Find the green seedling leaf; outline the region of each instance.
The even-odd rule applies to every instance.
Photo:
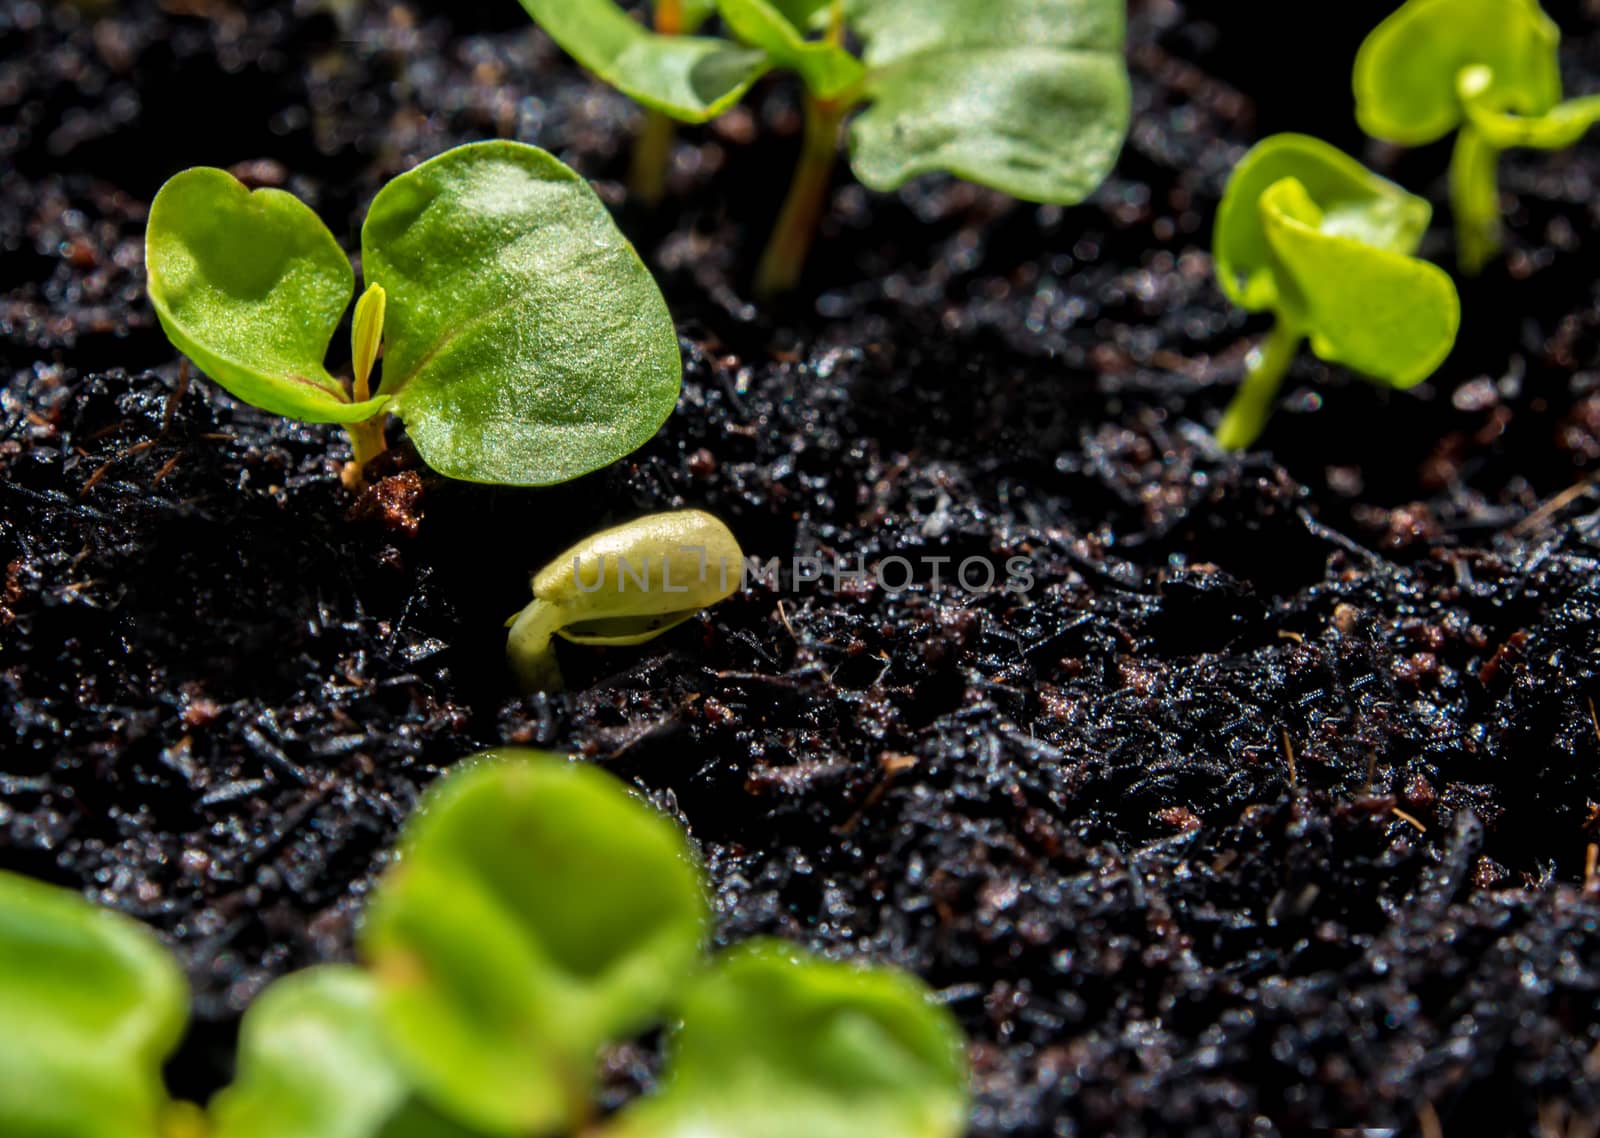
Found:
[[[527,12],[566,52],[603,81],[643,105],[685,122],[706,122],[733,106],[769,66],[765,55],[716,38],[653,33],[633,19],[612,0],[520,0]],[[686,28],[698,26],[707,5],[696,2],[686,16],[700,15],[700,21],[686,20]]]
[[[1261,211],[1261,199],[1270,186],[1288,177],[1297,180],[1322,213],[1322,228],[1331,235],[1344,236],[1374,248],[1408,255],[1416,249],[1431,219],[1431,205],[1372,172],[1353,159],[1318,139],[1298,134],[1279,134],[1262,141],[1250,150],[1231,175],[1215,221],[1213,250],[1217,280],[1230,300],[1251,311],[1296,311],[1301,303],[1295,279],[1283,273],[1275,257]]]
[[[1327,361],[1339,363],[1398,388],[1410,387],[1429,376],[1448,355],[1459,328],[1460,308],[1455,286],[1446,273],[1432,264],[1329,230],[1319,207],[1296,178],[1286,178],[1270,186],[1259,201],[1262,222],[1278,264],[1293,282],[1304,306],[1295,321],[1308,331],[1313,352]]]
[[[1550,150],[1563,149],[1574,144],[1600,120],[1600,96],[1587,96],[1560,103],[1542,115],[1524,115],[1495,109],[1492,72],[1487,67],[1475,66],[1463,69],[1458,79],[1458,92],[1468,125],[1475,130],[1496,150],[1526,148]]]
[[[889,192],[922,173],[942,170],[1030,201],[1070,204],[1082,200],[1103,181],[1118,155],[1130,117],[1130,89],[1123,56],[1125,14],[1123,0],[934,0],[910,5],[902,0],[848,0],[849,25],[865,41],[869,106],[850,129],[851,162],[858,179],[873,189]]]
[[[143,926],[119,914],[95,907],[76,894],[0,871],[0,1069],[0,1133],[9,1138],[160,1138],[164,1120],[175,1115],[162,1082],[161,1066],[182,1035],[187,1015],[187,989],[180,971],[159,941]]]
[[[212,1100],[210,1138],[474,1138],[471,1132],[441,1118],[416,1101],[410,1081],[394,1061],[383,1040],[377,985],[369,974],[353,967],[334,965],[307,969],[274,982],[250,1007],[241,1023],[236,1081]]]
[[[860,84],[865,74],[864,66],[840,44],[823,40],[808,40],[802,29],[814,13],[815,5],[791,3],[792,15],[770,0],[717,0],[726,24],[742,41],[766,53],[772,63],[796,71],[814,95],[823,99],[835,99]]]
[[[564,481],[607,465],[647,441],[671,413],[682,381],[675,328],[658,287],[591,188],[574,172],[544,151],[518,143],[498,141],[460,146],[393,180],[376,196],[362,231],[363,263],[367,276],[387,291],[383,388],[425,462],[445,475],[472,481],[542,486]]]
[[[1528,116],[1543,115],[1561,99],[1558,55],[1559,31],[1534,0],[1409,0],[1370,33],[1358,52],[1353,79],[1359,124],[1372,137],[1412,146],[1437,140],[1462,125],[1464,113],[1456,84],[1463,69],[1485,66],[1491,74],[1481,97],[1486,107]]]
[[[1450,199],[1457,236],[1457,261],[1464,273],[1475,274],[1498,253],[1502,243],[1497,157],[1507,147],[1561,148],[1574,144],[1600,117],[1600,96],[1562,103],[1558,51],[1560,31],[1533,0],[1409,0],[1371,33],[1358,54],[1354,75],[1358,119],[1372,136],[1405,144],[1427,143],[1459,128],[1450,169]]]
[[[575,478],[617,460],[647,440],[673,410],[682,380],[676,333],[660,291],[589,185],[549,154],[521,143],[498,141],[458,147],[393,180],[377,195],[363,229],[364,266],[370,283],[353,317],[354,402],[321,362],[353,288],[350,264],[321,223],[301,202],[277,190],[249,191],[222,170],[186,170],[164,185],[152,208],[147,238],[150,295],[172,341],[236,395],[270,411],[312,421],[340,421],[351,433],[358,467],[384,448],[382,410],[401,416],[422,459],[440,473],[470,481],[542,486]],[[384,361],[381,391],[366,398],[381,339]]]
[[[573,1127],[588,1114],[597,1050],[656,1021],[693,970],[702,948],[707,912],[698,871],[680,831],[601,771],[534,752],[502,750],[441,784],[408,828],[400,862],[378,889],[360,940],[362,952],[379,978],[381,1014],[390,1046],[427,1100],[445,1114],[492,1135],[523,1136]]]
[[[577,643],[607,646],[629,646],[646,642],[737,591],[742,581],[743,554],[734,536],[721,521],[702,511],[690,510],[655,514],[594,534],[564,551],[533,579],[534,600],[509,623],[508,660],[524,691],[557,690],[563,685],[551,640],[556,635]]]
[[[716,0],[657,0],[655,7],[659,19],[659,14],[665,5],[676,3],[678,8],[678,22],[679,26],[673,34],[691,34],[699,29],[716,11]]]
[[[179,173],[162,187],[151,206],[145,245],[149,295],[168,338],[207,374],[240,399],[274,413],[304,421],[350,423],[370,418],[382,408],[383,399],[355,402],[323,364],[334,331],[351,299],[354,279],[348,259],[315,213],[293,196],[277,189],[250,190],[222,169],[198,168]]]
[[[1273,311],[1278,321],[1263,348],[1252,355],[1245,380],[1218,428],[1217,440],[1230,450],[1250,445],[1265,426],[1277,391],[1304,337],[1321,358],[1343,364],[1394,387],[1409,387],[1429,375],[1447,356],[1459,329],[1460,305],[1453,281],[1439,268],[1411,257],[1431,217],[1429,204],[1368,171],[1331,146],[1305,135],[1278,135],[1260,142],[1236,167],[1219,209],[1212,252],[1219,282],[1230,298],[1250,311]]]
[[[824,30],[828,23],[828,17],[839,0],[768,0],[769,5],[795,27],[804,31]]]
[[[668,1069],[663,1090],[625,1110],[606,1138],[951,1138],[965,1132],[966,1077],[961,1034],[948,1012],[931,1002],[928,991],[908,974],[824,961],[781,942],[753,942],[730,952],[688,992],[668,1047]]]

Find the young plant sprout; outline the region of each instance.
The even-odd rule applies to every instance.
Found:
[[[362,265],[369,284],[353,315],[353,377],[348,386],[327,372],[324,356],[355,289],[350,261],[317,215],[291,194],[274,189],[249,190],[223,170],[194,167],[164,184],[151,207],[146,240],[149,295],[169,340],[236,397],[270,412],[310,422],[339,422],[351,435],[355,474],[384,448],[387,415],[399,415],[422,459],[441,474],[472,481],[536,486],[562,482],[607,465],[645,442],[671,413],[682,381],[675,329],[659,289],[594,192],[575,172],[536,147],[500,140],[457,147],[394,179],[376,195],[362,229]],[[381,344],[382,381],[371,383]]]
[[[824,208],[844,121],[860,107],[847,139],[856,177],[873,190],[892,191],[917,175],[940,170],[1032,201],[1069,204],[1082,200],[1102,182],[1119,152],[1129,122],[1130,92],[1123,56],[1125,13],[1123,0],[936,0],[716,0],[723,22],[736,41],[703,36],[655,36],[629,18],[613,0],[520,0],[525,8],[566,51],[597,76],[648,107],[685,122],[704,122],[730,108],[767,70],[791,69],[804,81],[805,128],[799,167],[757,274],[757,292],[770,296],[796,285]],[[847,48],[847,37],[865,46],[859,58]]]
[[[1450,172],[1450,190],[1460,265],[1468,274],[1480,271],[1501,249],[1501,216],[1497,175],[1499,153],[1510,148],[1560,149],[1573,145],[1600,117],[1600,95],[1563,102],[1558,53],[1560,31],[1534,0],[1409,0],[1368,35],[1357,56],[1354,75],[1357,116],[1364,131],[1376,138],[1407,145],[1425,144],[1457,131]]]
[[[669,1016],[680,1023],[669,1042],[663,1090],[586,1134],[618,1138],[955,1138],[965,1125],[965,1078],[959,1029],[917,981],[905,974],[822,962],[789,945],[757,942],[702,964],[707,912],[705,886],[681,832],[598,769],[527,751],[502,751],[449,781],[433,795],[409,831],[402,860],[379,887],[361,945],[378,981],[380,1016],[396,1055],[434,1108],[486,1135],[570,1133],[592,1120],[592,1093],[600,1048]]]
[[[552,639],[557,635],[575,643],[604,646],[632,646],[650,640],[739,590],[744,558],[736,539],[723,523],[704,511],[686,510],[652,515],[594,534],[565,550],[532,579],[533,601],[509,622],[508,662],[523,691],[559,691],[563,685]]]
[[[359,940],[366,967],[320,966],[280,979],[255,1000],[241,1022],[234,1081],[202,1108],[168,1098],[161,1071],[183,1032],[187,997],[179,969],[150,932],[127,918],[94,907],[77,895],[0,871],[0,1132],[8,1138],[532,1138],[956,1138],[964,1129],[967,1097],[962,1035],[949,1013],[906,973],[823,961],[788,945],[759,940],[706,960],[707,886],[681,830],[597,768],[538,752],[507,750],[477,756],[433,789],[403,838],[403,856],[379,884]],[[602,1049],[668,1018],[674,1022],[661,1090],[600,1121],[594,1097]]]
[[[1230,177],[1215,223],[1213,258],[1218,282],[1231,301],[1252,312],[1272,312],[1276,321],[1264,344],[1251,353],[1245,379],[1218,426],[1216,438],[1225,449],[1247,448],[1263,431],[1282,382],[1304,339],[1319,358],[1345,366],[1396,389],[1415,385],[1434,371],[1452,348],[1461,318],[1456,286],[1442,270],[1412,256],[1432,216],[1428,203],[1375,174],[1330,145],[1305,135],[1281,134],[1264,139],[1247,154]]]

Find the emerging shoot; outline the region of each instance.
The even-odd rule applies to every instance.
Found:
[[[672,412],[682,381],[676,332],[659,289],[594,192],[576,173],[536,147],[500,140],[455,148],[394,179],[375,197],[362,230],[362,263],[369,282],[352,319],[353,378],[347,386],[325,370],[325,353],[355,289],[350,261],[317,215],[292,195],[276,189],[251,191],[223,170],[197,167],[172,177],[152,203],[145,242],[149,294],[169,340],[233,395],[264,410],[304,421],[341,423],[351,436],[355,467],[347,481],[359,481],[361,467],[383,450],[386,415],[398,415],[422,459],[442,474],[471,481],[537,486],[562,482],[607,465],[643,444]],[[371,381],[381,353],[383,379]]]
[[[651,515],[592,535],[563,552],[532,579],[534,600],[509,622],[508,663],[524,691],[558,691],[563,685],[553,642],[555,636],[586,645],[629,646],[648,641],[739,590],[744,556],[734,536],[721,521],[702,511],[690,510]]]
[[[1231,176],[1216,218],[1212,255],[1219,284],[1232,301],[1253,312],[1271,312],[1277,320],[1264,345],[1251,353],[1245,380],[1217,427],[1217,441],[1228,450],[1246,448],[1260,435],[1301,342],[1308,339],[1314,354],[1398,389],[1413,386],[1433,372],[1451,350],[1459,327],[1460,307],[1455,285],[1443,271],[1412,256],[1432,216],[1428,203],[1371,172],[1330,145],[1305,135],[1281,134],[1263,140],[1246,155]]]
[[[1508,148],[1562,149],[1575,143],[1600,117],[1600,95],[1563,102],[1558,55],[1560,31],[1534,0],[1409,0],[1368,35],[1357,56],[1353,80],[1360,126],[1372,137],[1407,145],[1425,144],[1457,131],[1449,177],[1460,268],[1471,275],[1481,270],[1501,249],[1501,216],[1497,172],[1499,153]]]
[[[685,122],[705,122],[728,109],[769,69],[797,72],[804,85],[805,128],[800,164],[758,273],[757,292],[770,295],[795,286],[826,203],[841,132],[851,113],[860,111],[847,131],[851,163],[857,178],[874,190],[890,192],[917,175],[940,170],[1037,203],[1076,204],[1099,186],[1114,162],[1127,130],[1131,98],[1123,56],[1124,0],[996,0],[983,4],[952,0],[929,4],[886,0],[715,0],[723,23],[734,38],[654,35],[628,17],[614,0],[520,0],[536,21],[569,53],[598,77],[650,108]],[[846,46],[847,35],[865,47],[859,58]]]

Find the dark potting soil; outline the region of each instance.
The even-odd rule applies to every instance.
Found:
[[[1324,135],[1442,202],[1446,149],[1362,148],[1346,93],[1353,49],[1387,4],[1331,5],[1310,36],[1285,5],[1135,3],[1130,48],[1138,117],[1116,176],[1082,208],[1041,208],[937,178],[890,198],[865,193],[844,171],[801,299],[773,312],[750,306],[744,283],[782,192],[799,131],[793,89],[778,81],[719,124],[682,134],[668,207],[650,216],[620,189],[635,110],[571,66],[510,2],[444,6],[175,0],[90,6],[0,1],[0,686],[0,865],[83,890],[166,933],[195,989],[195,1026],[169,1073],[176,1092],[201,1098],[225,1079],[239,1012],[276,975],[349,954],[362,904],[420,790],[464,754],[504,742],[572,751],[617,773],[688,825],[714,880],[721,943],[763,933],[911,968],[938,988],[971,1033],[976,1135],[1284,1134],[1331,1125],[1441,1125],[1444,1135],[1552,1133],[1600,1114],[1600,897],[1584,861],[1600,834],[1600,512],[1575,485],[1600,465],[1600,131],[1569,153],[1509,155],[1511,256],[1464,290],[1465,329],[1436,379],[1398,395],[1306,358],[1258,451],[1225,457],[1206,436],[1263,322],[1229,309],[1210,278],[1209,226],[1227,171],[1255,138],[1288,128]],[[438,480],[398,446],[385,478],[357,499],[341,487],[342,435],[261,415],[182,371],[142,295],[142,216],[160,182],[187,164],[216,164],[306,197],[352,250],[366,204],[385,179],[453,143],[500,134],[546,145],[594,179],[659,276],[679,321],[687,372],[680,410],[648,447],[606,471],[551,491],[495,489]],[[1033,591],[977,596],[925,574],[911,590],[762,583],[640,650],[565,649],[568,694],[519,698],[503,670],[503,619],[527,601],[527,573],[597,524],[688,504],[716,511],[759,557],[1032,557]],[[1571,92],[1600,88],[1600,26],[1577,2],[1556,5]],[[652,1079],[654,1047],[620,1047],[607,1066],[611,1102]],[[1444,207],[1426,252],[1450,261]]]

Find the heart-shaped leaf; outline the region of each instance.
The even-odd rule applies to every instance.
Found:
[[[769,66],[765,55],[716,38],[652,33],[610,0],[520,0],[530,15],[567,53],[609,85],[646,106],[686,122],[705,122],[733,106]],[[685,14],[695,27],[703,19],[708,5],[697,4]]]
[[[688,991],[668,1047],[668,1068],[662,1091],[625,1111],[609,1131],[608,1138],[935,1138],[954,1138],[966,1130],[966,1078],[961,1033],[948,1012],[932,1003],[925,988],[908,974],[824,961],[781,942],[751,942],[728,953]]]
[[[653,1022],[694,969],[702,944],[706,911],[698,873],[680,831],[599,770],[534,752],[500,751],[441,786],[409,828],[400,863],[378,890],[362,936],[362,951],[379,976],[387,1038],[426,1098],[451,1116],[495,1136],[542,1133],[568,1126],[588,1112],[597,1049]]]
[[[1298,317],[1317,355],[1398,387],[1409,387],[1430,375],[1447,356],[1459,330],[1460,308],[1455,285],[1444,271],[1424,261],[1372,245],[1330,229],[1303,184],[1291,177],[1272,184],[1259,200],[1263,226],[1277,262],[1293,281],[1305,307]]]
[[[76,894],[0,871],[0,1051],[0,1133],[9,1138],[158,1138],[168,1106],[161,1066],[182,1035],[187,1015],[187,989],[180,971],[159,941],[142,925],[116,913],[95,907]]]
[[[1462,71],[1475,65],[1489,68],[1490,82],[1481,97],[1488,108],[1531,116],[1542,115],[1560,101],[1561,87],[1558,56],[1559,30],[1534,0],[1409,0],[1375,28],[1358,50],[1353,81],[1359,122],[1369,136],[1414,146],[1439,139],[1462,124],[1463,112],[1456,85]]]
[[[540,486],[565,481],[609,464],[646,442],[672,412],[681,384],[681,364],[674,327],[660,289],[584,179],[543,150],[514,142],[496,141],[457,147],[388,182],[373,203],[362,232],[364,273],[387,292],[382,391],[425,461],[443,474],[471,481]]]
[[[1230,300],[1249,310],[1298,313],[1303,305],[1294,277],[1284,275],[1269,238],[1259,203],[1269,187],[1286,178],[1295,178],[1320,211],[1323,232],[1348,237],[1370,247],[1407,255],[1415,250],[1427,228],[1432,212],[1427,201],[1376,175],[1339,150],[1313,137],[1296,134],[1278,134],[1260,142],[1241,160],[1231,176],[1216,216],[1213,245],[1216,276]]]
[[[922,172],[945,171],[1030,201],[1070,204],[1083,199],[1101,183],[1115,161],[1128,127],[1131,94],[1123,56],[1125,14],[1123,0],[924,0],[848,0],[849,25],[865,41],[870,107],[854,121],[849,135],[852,166],[860,180],[873,189],[891,191]]]
[[[277,189],[250,190],[223,170],[203,167],[187,170],[167,181],[152,203],[146,233],[147,290],[168,338],[214,380],[247,403],[303,421],[350,423],[368,419],[382,409],[382,398],[353,404],[343,386],[326,371],[324,361],[331,338],[352,298],[354,277],[347,257],[316,213],[293,196]]]

